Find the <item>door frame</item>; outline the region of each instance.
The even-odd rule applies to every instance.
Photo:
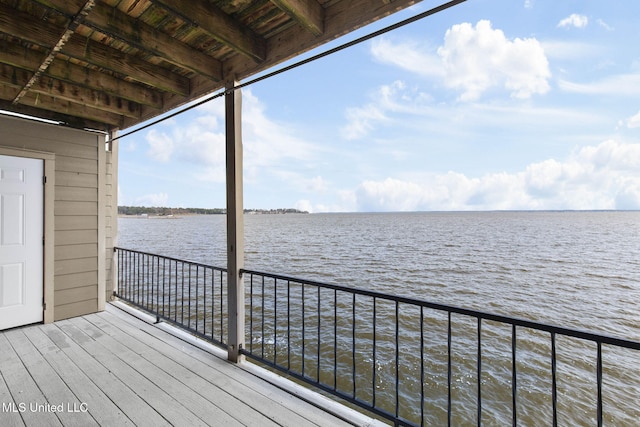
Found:
[[[55,230],[54,222],[55,178],[55,154],[51,153],[24,149],[18,149],[10,147],[0,146],[0,155],[44,160],[43,168],[46,179],[44,184],[43,201],[43,228],[44,232],[43,253],[43,290],[44,300],[43,315],[44,323],[51,323],[54,319],[54,250],[55,246],[54,242]]]

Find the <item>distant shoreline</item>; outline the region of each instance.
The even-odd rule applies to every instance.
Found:
[[[226,214],[226,209],[220,208],[209,209],[199,208],[179,208],[157,207],[118,206],[118,217],[162,218],[175,218],[184,216],[203,215],[222,215]],[[291,208],[280,208],[278,209],[244,209],[244,214],[266,214],[270,215],[291,214],[308,214],[309,212]]]

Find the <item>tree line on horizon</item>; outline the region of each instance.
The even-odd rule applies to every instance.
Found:
[[[133,216],[146,215],[160,216],[179,215],[185,215],[189,214],[194,215],[207,215],[226,214],[226,209],[222,208],[182,208],[160,207],[128,206],[118,206],[118,215],[125,215]],[[278,209],[244,209],[244,213],[267,214],[282,214],[301,213],[305,214],[309,212],[291,208],[280,208]]]

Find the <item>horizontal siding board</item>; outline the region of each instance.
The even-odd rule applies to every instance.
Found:
[[[55,311],[54,320],[56,321],[68,318],[75,317],[96,312],[97,312],[97,298],[84,301],[76,302],[68,304],[60,305],[55,304]]]
[[[93,271],[91,272],[87,272],[56,276],[55,280],[56,282],[56,290],[68,289],[92,285],[97,285],[98,281],[97,277],[97,271]]]
[[[97,257],[91,257],[89,258],[80,258],[64,260],[60,260],[56,261],[55,266],[55,275],[62,275],[85,272],[97,271],[98,265]]]
[[[55,261],[70,260],[80,258],[97,257],[98,253],[98,249],[96,244],[80,244],[78,245],[71,245],[61,246],[57,248],[55,252]]]
[[[90,159],[97,159],[97,150],[95,145],[87,145],[73,144],[63,139],[55,140],[51,140],[43,139],[37,135],[9,134],[5,134],[6,138],[2,138],[2,145],[39,151],[56,153],[57,157],[64,156],[76,157]],[[18,142],[11,142],[13,141],[20,141]]]
[[[97,217],[93,216],[78,216],[70,215],[68,216],[59,216],[55,217],[55,226],[57,230],[62,231],[85,230],[97,230]]]
[[[61,290],[55,291],[54,298],[55,304],[56,306],[63,305],[89,300],[97,297],[97,293],[98,289],[97,285],[91,285],[77,288]]]
[[[98,210],[98,202],[68,201],[60,201],[55,204],[54,212],[56,216],[63,216],[67,215],[80,216],[97,216]]]
[[[17,136],[22,138],[30,136],[41,141],[45,144],[50,145],[59,141],[63,141],[70,144],[82,146],[96,146],[99,138],[97,134],[93,134],[89,132],[62,126],[54,126],[17,119],[3,133],[9,136]]]
[[[56,174],[56,187],[61,186],[82,187],[97,188],[98,184],[97,174],[92,174],[58,171]]]
[[[98,189],[93,187],[65,187],[61,186],[56,188],[56,201],[83,201],[98,202]]]
[[[88,159],[76,157],[64,156],[58,156],[56,163],[56,171],[78,172],[89,173],[97,173],[98,167],[98,163],[96,159]]]
[[[98,193],[96,188],[73,187],[57,186],[55,193],[55,201],[85,201],[98,202]]]
[[[98,239],[97,234],[97,230],[71,230],[67,231],[55,231],[56,246],[73,245],[78,244],[93,243],[97,243]]]

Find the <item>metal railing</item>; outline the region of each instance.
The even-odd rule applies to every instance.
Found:
[[[640,418],[640,385],[639,342],[621,339],[529,321],[376,292],[249,270],[242,270],[245,286],[245,347],[242,351],[247,357],[344,400],[396,425],[605,425],[632,425]],[[119,288],[117,296],[219,345],[225,344],[226,306],[226,269],[118,248]]]
[[[248,340],[244,353],[249,357],[339,397],[398,425],[604,425],[627,425],[636,423],[640,416],[636,402],[640,396],[639,343],[535,322],[370,291],[243,269],[249,296],[247,316]]]
[[[226,269],[149,253],[115,247],[118,266],[118,286],[115,296],[155,315],[158,321],[162,320],[173,324],[211,342],[226,348],[227,338],[227,278]]]

